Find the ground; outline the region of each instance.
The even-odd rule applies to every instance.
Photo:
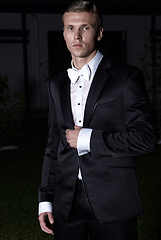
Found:
[[[38,222],[38,204],[37,200],[38,192],[38,187],[40,182],[41,168],[45,143],[45,139],[36,138],[28,142],[26,141],[25,145],[20,146],[20,148],[16,150],[0,151],[0,163],[1,161],[0,174],[1,178],[0,185],[0,240],[48,240],[52,238],[40,230]],[[140,218],[138,224],[139,240],[161,240],[161,222],[160,218],[161,210],[161,173],[160,175],[161,167],[161,145],[158,145],[156,152],[139,158],[137,161],[137,170],[140,189],[144,210],[144,216]]]

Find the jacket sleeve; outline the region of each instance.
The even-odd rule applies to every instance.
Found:
[[[55,178],[56,164],[55,164],[57,157],[57,148],[59,140],[59,133],[58,129],[56,113],[55,109],[55,105],[51,92],[52,92],[51,87],[51,83],[49,86],[49,104],[48,123],[48,128],[49,128],[48,132],[48,136],[47,145],[45,149],[45,151],[42,168],[41,183],[40,187],[39,188],[39,202],[45,201],[52,202],[53,202],[55,185]]]
[[[123,92],[124,98],[124,107],[123,112],[125,120],[124,121],[124,128],[119,132],[110,132],[107,125],[107,130],[93,130],[92,132],[90,145],[91,153],[98,157],[103,156],[115,157],[117,158],[122,157],[137,156],[154,151],[156,143],[156,140],[154,132],[153,125],[150,103],[147,96],[145,89],[143,76],[140,70],[136,69],[129,72],[127,84],[125,84]]]

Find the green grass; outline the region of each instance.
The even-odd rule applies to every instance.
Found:
[[[38,210],[37,193],[40,180],[41,169],[44,145],[41,143],[32,141],[33,143],[20,150],[4,152],[0,152],[0,163],[1,161],[0,174],[1,178],[0,183],[0,240],[49,240],[53,238],[42,232],[39,226],[37,214]],[[137,168],[139,179],[140,190],[142,198],[144,210],[144,216],[139,219],[138,229],[139,231],[139,240],[161,240],[161,219],[160,221],[161,210],[161,147],[159,146],[156,152],[143,157],[140,157],[137,162]]]

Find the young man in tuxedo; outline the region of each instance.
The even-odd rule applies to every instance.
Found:
[[[97,49],[98,43],[102,38],[103,34],[102,20],[95,4],[90,1],[77,0],[70,5],[63,15],[64,31],[64,37],[67,47],[71,54],[71,68],[57,74],[49,81],[49,132],[42,171],[42,180],[39,192],[39,222],[43,231],[54,235],[54,240],[106,240],[137,240],[137,216],[142,213],[142,209],[139,196],[135,169],[136,165],[136,157],[153,151],[155,144],[155,139],[152,127],[148,101],[144,86],[142,73],[136,67],[124,65],[114,64]]]

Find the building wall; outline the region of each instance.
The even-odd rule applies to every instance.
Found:
[[[1,43],[0,44],[0,74],[3,76],[8,76],[9,84],[11,93],[13,93],[16,91],[24,91],[23,74],[23,60],[22,62],[23,53],[21,44],[13,43],[15,44]],[[0,13],[0,30],[7,29],[20,29],[21,27],[21,19],[19,14],[4,14]],[[0,37],[1,41],[3,39],[1,35]]]
[[[46,110],[48,101],[47,96],[48,63],[48,31],[62,31],[61,17],[60,15],[34,14],[29,14],[27,17],[27,28],[29,31],[28,56],[29,70],[30,101],[32,110]],[[123,16],[115,15],[108,15],[110,16],[103,15],[104,23],[104,27],[105,31],[126,31],[127,35],[127,63],[135,65],[141,68],[141,59],[144,55],[144,44],[147,38],[149,32],[150,26],[150,16],[135,16],[127,15]],[[23,53],[21,44],[8,44],[0,43],[0,74],[8,76],[9,84],[12,93],[17,92],[24,92],[23,60]],[[21,29],[21,14],[10,14],[0,13],[0,29]]]

